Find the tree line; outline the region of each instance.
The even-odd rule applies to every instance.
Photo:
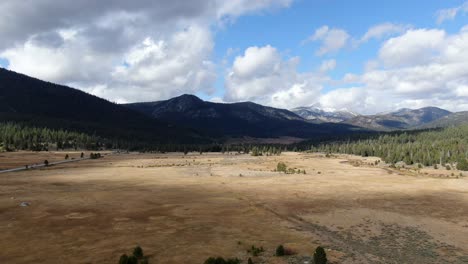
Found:
[[[460,167],[464,167],[467,162],[468,154],[468,125],[462,125],[462,126],[424,131],[410,131],[372,135],[370,134],[365,137],[360,137],[356,139],[351,138],[325,142],[310,145],[310,151],[319,152],[349,154],[364,156],[376,156],[388,163],[394,164],[398,162],[403,162],[408,165],[417,164],[421,164],[425,166],[452,164],[458,163]]]
[[[105,147],[106,141],[98,136],[63,130],[55,130],[47,128],[32,127],[11,123],[0,123],[0,150],[6,151],[21,150],[46,151],[50,150],[71,149],[89,149],[93,150]]]

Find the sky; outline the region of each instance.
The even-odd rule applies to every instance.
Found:
[[[361,0],[350,1],[342,0],[142,0],[138,1],[118,0],[37,0],[31,1],[1,0],[0,8],[0,66],[44,80],[67,85],[118,103],[164,100],[183,94],[194,94],[206,100],[221,102],[251,101],[270,106],[289,109],[301,106],[318,106],[328,110],[348,110],[364,114],[370,114],[405,108],[436,106],[453,111],[468,111],[468,1],[444,0],[383,1]]]

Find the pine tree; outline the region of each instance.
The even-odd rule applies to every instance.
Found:
[[[284,245],[279,245],[276,249],[276,254],[274,255],[279,256],[284,256],[285,254],[285,250],[283,246]]]
[[[327,259],[325,251],[322,246],[318,246],[315,251],[313,256],[314,262],[316,264],[325,264],[327,263]]]

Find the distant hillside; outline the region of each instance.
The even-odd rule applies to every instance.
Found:
[[[358,114],[345,110],[331,111],[327,111],[319,107],[313,106],[308,107],[298,107],[290,110],[305,119],[315,122],[319,123],[326,122],[330,122],[337,123],[345,121],[357,116]]]
[[[345,123],[374,130],[388,131],[402,129],[412,129],[434,121],[451,114],[449,111],[435,107],[427,107],[413,110],[411,109],[401,109],[395,112],[365,116],[357,116],[345,121]]]
[[[194,142],[200,139],[199,135],[193,131],[185,129],[181,129],[167,123],[159,121],[123,106],[118,105],[76,89],[43,81],[0,68],[0,122],[19,122],[24,124],[50,128],[84,132],[101,136],[125,140],[151,142]]]
[[[428,123],[422,125],[418,127],[418,129],[433,128],[443,127],[458,126],[464,124],[468,124],[468,111],[463,111],[465,112],[460,112],[452,113],[448,115]]]
[[[228,104],[208,102],[204,101],[193,95],[183,95],[164,101],[142,103],[126,104],[128,108],[136,110],[154,118],[195,129],[213,137],[240,137],[245,136],[263,138],[286,136],[305,138],[313,137],[317,135],[330,134],[340,134],[353,132],[356,128],[349,125],[341,124],[312,124],[296,114],[287,110],[268,107],[249,102],[245,102]]]

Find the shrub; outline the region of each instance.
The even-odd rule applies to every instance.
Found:
[[[130,256],[129,258],[128,256],[127,264],[138,264],[138,259],[134,256]]]
[[[276,249],[276,254],[274,255],[279,256],[284,256],[285,254],[285,250],[283,246],[284,245],[279,245]]]
[[[212,257],[210,257],[203,263],[206,264],[239,264],[241,263],[239,259],[236,258],[232,259],[228,259],[226,260],[221,257],[216,258]]]
[[[84,158],[84,154],[85,153],[81,152],[80,158]]]
[[[421,168],[419,169],[423,168],[422,164],[419,163],[418,166],[418,168]]]
[[[327,263],[327,259],[325,251],[323,247],[319,246],[318,246],[315,251],[313,256],[314,262],[316,264],[325,264]]]
[[[254,264],[251,258],[248,259],[248,264]]]
[[[263,247],[261,247],[259,248],[253,245],[252,244],[251,249],[247,250],[247,252],[252,254],[253,256],[257,256],[263,252],[264,252],[264,251]]]
[[[127,264],[128,262],[128,256],[125,254],[124,254],[120,257],[119,262],[119,264]]]
[[[67,153],[65,156],[65,160],[68,160],[69,159],[69,155]]]
[[[44,164],[45,166],[49,166],[49,161],[48,160],[44,160]]]
[[[277,165],[277,169],[276,169],[277,171],[286,173],[287,171],[287,167],[285,163],[281,162],[280,161]]]
[[[438,165],[436,164],[433,165],[434,169],[438,169]]]
[[[138,246],[134,248],[133,252],[133,256],[134,256],[138,259],[144,258],[142,257],[144,256],[142,248],[139,246]]]
[[[446,170],[451,170],[450,164],[449,166],[448,164],[444,167],[446,167]]]

